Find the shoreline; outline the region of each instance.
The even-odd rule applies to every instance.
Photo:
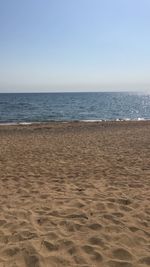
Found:
[[[10,126],[27,125],[37,125],[54,124],[61,124],[66,123],[66,124],[83,123],[110,123],[127,122],[135,122],[133,123],[140,122],[150,122],[150,119],[139,118],[137,119],[132,119],[126,118],[128,119],[118,119],[112,120],[106,119],[97,119],[91,120],[93,119],[73,120],[59,120],[41,121],[28,121],[4,122],[0,122],[0,126]]]
[[[7,127],[18,127],[20,126],[25,127],[40,126],[42,127],[56,125],[126,125],[130,124],[128,125],[148,124],[150,123],[150,119],[128,120],[129,119],[125,120],[81,120],[59,121],[53,121],[33,122],[12,122],[0,123],[0,128]]]

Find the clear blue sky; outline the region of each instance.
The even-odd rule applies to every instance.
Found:
[[[94,91],[98,90],[102,91],[119,90],[149,90],[150,86],[150,0],[0,0],[0,92],[17,91],[79,91]]]

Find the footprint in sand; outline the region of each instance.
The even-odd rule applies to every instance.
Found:
[[[82,250],[89,255],[89,256],[92,261],[101,262],[103,261],[103,257],[102,256],[99,252],[95,251],[94,247],[93,247],[89,245],[86,245],[82,247]]]
[[[27,244],[23,247],[22,246],[21,253],[22,257],[24,260],[26,265],[24,266],[29,267],[39,267],[41,266],[40,262],[42,262],[42,257],[34,247],[28,243],[29,244],[25,243]]]
[[[61,229],[66,230],[64,231],[71,232],[82,231],[82,227],[84,229],[82,224],[73,222],[73,221],[72,221],[65,220],[61,221],[59,225],[60,225]]]
[[[144,257],[139,260],[139,263],[146,264],[148,266],[150,266],[150,256],[146,256],[148,257]]]
[[[8,222],[4,219],[0,219],[0,227],[7,223]]]
[[[67,267],[71,266],[71,264],[69,260],[61,256],[52,256],[48,257],[48,258],[44,260],[45,266],[56,267],[60,267],[64,266],[62,267]],[[28,266],[31,267],[35,266],[33,267],[41,267],[37,265],[37,266],[32,265],[32,266]]]
[[[21,231],[17,233],[17,232],[12,235],[9,240],[12,242],[18,242],[28,240],[37,238],[38,236],[36,232],[32,232],[28,230],[24,231]]]
[[[58,244],[55,244],[46,240],[45,239],[42,243],[43,246],[50,252],[57,251],[59,248]]]
[[[74,242],[68,239],[60,239],[59,242],[60,247],[65,249],[69,249],[70,247],[74,245]]]
[[[39,255],[35,254],[31,255],[25,255],[24,259],[25,259],[26,266],[29,267],[34,267],[32,266],[36,267],[40,267],[41,266],[40,263],[41,259],[40,259]]]
[[[91,223],[93,224],[89,224],[88,227],[89,228],[93,230],[98,231],[102,229],[102,225],[98,223]]]
[[[130,226],[129,228],[131,232],[134,232],[132,233],[139,231],[140,229],[135,226]]]
[[[126,261],[122,261],[112,260],[108,262],[108,266],[111,267],[133,267],[132,263]]]
[[[10,247],[6,248],[2,251],[2,255],[8,257],[12,257],[16,255],[20,252],[20,250],[18,246],[8,246]]]
[[[74,255],[73,258],[75,262],[77,265],[78,266],[80,266],[82,264],[86,264],[86,261],[82,256],[78,255]]]
[[[104,241],[100,238],[94,236],[92,237],[88,240],[91,245],[97,245],[95,246],[105,247],[105,245]]]
[[[124,205],[129,205],[133,202],[129,199],[127,198],[121,198],[117,200],[118,203]]]
[[[113,256],[118,259],[121,260],[126,260],[128,261],[132,260],[132,256],[131,253],[130,253],[126,250],[123,248],[116,248],[118,249],[114,249],[112,252]]]

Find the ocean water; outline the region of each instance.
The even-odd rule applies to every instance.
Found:
[[[88,121],[93,120],[139,120],[143,119],[147,120],[150,119],[150,94],[122,93],[116,93],[111,93],[26,93],[4,94],[0,94],[0,123],[18,123],[37,122],[60,121],[73,121],[84,120]]]

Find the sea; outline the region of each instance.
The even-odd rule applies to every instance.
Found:
[[[90,93],[0,93],[0,124],[24,124],[40,122],[45,122],[58,121],[62,122],[75,121],[108,121],[131,120],[150,120],[150,94],[135,93],[119,92],[95,92]]]

